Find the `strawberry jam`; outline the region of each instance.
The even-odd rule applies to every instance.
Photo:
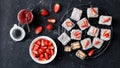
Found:
[[[33,19],[33,15],[31,11],[27,9],[23,9],[21,10],[20,10],[17,17],[19,22],[22,24],[27,24],[31,23]]]

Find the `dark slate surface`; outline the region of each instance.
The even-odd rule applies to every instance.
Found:
[[[120,68],[120,36],[119,38],[120,30],[120,18],[120,1],[118,0],[0,0],[0,39],[0,68]],[[43,23],[47,24],[45,20],[48,18],[52,17],[57,19],[59,21],[63,14],[70,8],[78,5],[85,4],[89,3],[90,2],[96,6],[104,7],[107,11],[113,18],[113,30],[114,28],[113,34],[113,38],[108,48],[102,55],[95,59],[89,60],[91,61],[86,61],[78,62],[71,58],[72,59],[67,58],[67,56],[63,56],[66,54],[64,54],[62,45],[58,44],[58,53],[57,56],[54,61],[50,63],[45,65],[41,65],[34,62],[29,55],[29,45],[32,40],[36,37],[39,36],[34,34],[34,28],[39,25],[43,25],[45,28],[45,24],[44,26]],[[34,12],[35,18],[34,23],[30,24],[31,31],[29,34],[27,31],[25,26],[25,28],[27,35],[25,39],[23,41],[19,42],[15,42],[10,38],[9,33],[10,28],[14,25],[12,24],[16,24],[18,23],[17,16],[18,11],[24,8],[28,8],[33,9],[33,14]],[[57,28],[58,30],[57,26],[61,23],[58,22],[55,26],[56,29],[52,31],[51,32],[46,30],[41,34],[39,35],[45,35],[52,37],[56,42],[57,44],[58,42],[56,39],[56,38],[59,34]],[[41,17],[38,16],[37,11],[41,8],[47,8],[50,12],[51,13],[47,18]],[[62,5],[62,9],[60,13],[58,14],[54,14],[51,9],[51,8],[53,5],[52,4],[56,3],[56,2],[61,4]],[[72,55],[68,55],[69,58]],[[38,17],[40,18],[37,18]]]

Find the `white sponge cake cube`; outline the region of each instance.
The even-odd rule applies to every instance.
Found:
[[[87,8],[87,17],[90,18],[95,18],[99,16],[98,12],[98,8],[96,7],[89,7],[91,8]]]
[[[78,29],[74,29],[70,32],[71,34],[71,39],[78,40],[80,40],[82,36],[82,31]]]
[[[109,25],[107,26],[111,25],[112,19],[112,17],[110,16],[101,15],[99,19],[99,22],[97,23],[104,25]]]
[[[71,14],[70,18],[76,21],[80,20],[80,19],[82,15],[83,11],[77,8],[73,8],[72,14]]]
[[[62,27],[63,27],[68,31],[70,31],[75,25],[69,18],[67,19],[63,22]]]
[[[86,50],[92,48],[91,41],[91,39],[90,38],[86,38],[82,40],[81,39],[81,43],[83,50]]]
[[[87,33],[88,35],[97,37],[99,33],[99,28],[92,26],[91,26],[88,31]]]
[[[80,29],[83,30],[87,29],[90,25],[87,19],[88,18],[84,18],[82,19],[77,22],[77,23]]]
[[[64,45],[65,45],[71,40],[69,36],[65,33],[65,32],[61,34],[58,38],[59,41]]]
[[[103,44],[104,41],[96,37],[93,39],[93,40],[92,44],[95,48],[100,49]]]
[[[108,41],[109,39],[110,41],[111,35],[111,30],[109,29],[101,29],[101,36],[100,36],[102,40]]]

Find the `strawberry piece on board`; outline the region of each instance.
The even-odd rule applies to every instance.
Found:
[[[92,56],[93,55],[95,50],[93,49],[88,52],[88,56]]]
[[[53,25],[52,24],[48,24],[46,27],[47,30],[52,30],[53,29]]]
[[[56,3],[55,5],[54,3],[53,9],[54,13],[58,13],[59,12],[61,8],[60,4]]]
[[[93,15],[96,15],[97,14],[96,10],[92,7],[90,9]]]
[[[44,9],[41,9],[40,11],[40,15],[43,16],[47,16],[49,14],[48,10]]]
[[[43,29],[42,26],[40,26],[35,29],[35,34],[37,34],[41,33]]]
[[[108,17],[104,19],[103,23],[105,23],[109,21],[110,21],[110,17]]]
[[[50,19],[49,17],[48,22],[53,24],[57,21],[55,19],[51,18]]]

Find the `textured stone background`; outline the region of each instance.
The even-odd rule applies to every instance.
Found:
[[[0,0],[0,68],[120,68],[120,35],[120,18],[120,0]],[[113,37],[111,43],[108,48],[102,55],[95,59],[89,61],[77,62],[79,61],[74,61],[74,59],[70,59],[65,56],[64,55],[62,46],[58,44],[57,47],[58,45],[58,54],[54,61],[46,65],[41,65],[34,62],[29,55],[29,45],[32,40],[36,37],[39,36],[34,34],[34,28],[39,25],[43,25],[47,24],[45,20],[48,18],[52,17],[57,19],[59,21],[64,13],[69,9],[77,5],[86,4],[90,2],[96,6],[104,7],[109,14],[113,17],[113,29],[114,29],[113,33]],[[23,9],[24,8],[28,8],[33,9],[33,11],[36,16],[34,22],[35,23],[30,24],[31,31],[32,32],[28,33],[25,26],[26,33],[27,31],[27,36],[23,41],[19,42],[15,42],[10,38],[9,33],[10,28],[14,25],[12,24],[17,24],[18,22],[17,18],[17,14],[19,10]],[[46,30],[41,34],[39,35],[45,35],[52,37],[56,42],[57,44],[58,42],[56,39],[56,37],[60,34],[56,31],[59,31],[57,27],[57,25],[58,27],[60,22],[58,22],[55,26],[56,29],[51,32],[50,32]],[[41,18],[37,15],[37,11],[41,8],[46,8],[50,11],[51,15],[46,18]],[[62,9],[60,13],[58,14],[54,14],[51,9],[54,3],[56,3],[56,2],[61,4],[62,5]],[[39,22],[37,17],[39,17]],[[70,56],[69,54],[68,57]]]

